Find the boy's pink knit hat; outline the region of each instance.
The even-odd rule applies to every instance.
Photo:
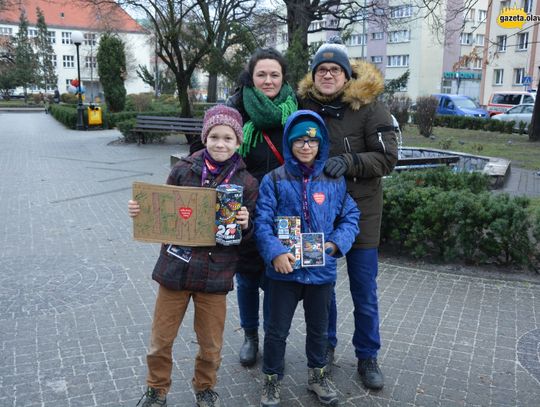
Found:
[[[220,104],[208,109],[205,114],[203,122],[203,127],[201,135],[201,141],[205,144],[210,131],[214,126],[221,125],[227,125],[233,129],[238,139],[239,144],[243,144],[242,118],[240,114],[236,109]]]

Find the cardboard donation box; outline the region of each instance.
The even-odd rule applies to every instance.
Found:
[[[133,182],[133,199],[139,202],[141,211],[133,220],[134,239],[142,241],[164,243],[193,247],[198,246],[214,246],[216,242],[215,222],[216,218],[216,190],[208,188],[171,186],[167,185],[158,185],[139,182]]]

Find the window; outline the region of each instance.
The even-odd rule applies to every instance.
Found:
[[[460,36],[460,44],[465,45],[471,45],[472,43],[472,33],[461,33]]]
[[[474,21],[475,13],[475,9],[472,9],[472,8],[468,10],[465,17],[465,21]]]
[[[96,44],[96,34],[94,33],[85,33],[84,36],[84,45],[88,45],[95,46]]]
[[[500,2],[500,12],[501,12],[505,9],[510,7],[510,0],[504,0]]]
[[[503,78],[504,70],[502,69],[494,69],[493,82],[494,85],[502,85],[503,83]]]
[[[51,54],[50,56],[52,64],[56,69],[57,66],[57,58],[56,54]]]
[[[404,67],[409,66],[409,55],[392,55],[387,57],[387,67]]]
[[[71,37],[71,32],[62,32],[61,34],[62,40],[62,44],[72,44]]]
[[[517,68],[515,69],[514,70],[514,84],[517,85],[523,85],[523,81],[525,74],[525,69],[523,68]]]
[[[412,16],[412,5],[408,4],[410,5],[403,5],[395,7],[391,7],[390,10],[390,18],[395,18],[393,19],[408,17]]]
[[[375,64],[379,64],[383,62],[383,57],[381,56],[372,56],[371,58],[371,62]]]
[[[485,21],[487,17],[487,10],[480,10],[479,8],[477,16],[477,22],[482,23],[480,22],[485,22]]]
[[[66,68],[75,68],[74,57],[73,55],[63,55],[63,67]]]
[[[517,39],[517,46],[516,50],[520,51],[527,50],[528,48],[528,39],[529,33],[527,32],[523,33],[518,34]]]
[[[28,29],[28,36],[29,38],[33,38],[37,37],[38,33],[37,29]]]
[[[473,69],[477,70],[482,69],[482,65],[483,59],[481,58],[475,58],[473,62]]]
[[[526,94],[523,98],[523,102],[521,103],[535,103],[535,101],[532,96]]]
[[[12,28],[10,27],[0,27],[0,35],[4,35],[11,36],[12,34]]]
[[[382,40],[384,37],[384,33],[382,32],[376,32],[372,33],[372,39],[375,40]]]
[[[55,44],[56,42],[56,32],[54,31],[47,31],[47,38],[50,44]]]
[[[97,58],[92,56],[89,56],[85,57],[85,67],[88,68],[93,67],[91,68],[96,68],[97,66]]]
[[[525,13],[532,13],[532,6],[533,0],[523,0],[522,3],[522,7]]]
[[[336,19],[330,19],[329,24],[330,27],[337,27],[338,25],[338,20]]]
[[[475,40],[475,44],[479,46],[484,46],[484,42],[485,36],[482,34],[476,34]]]
[[[365,44],[367,39],[367,35],[363,34],[352,34],[350,38],[348,39],[346,43],[350,46],[363,45]]]
[[[504,52],[506,51],[507,43],[507,36],[505,35],[500,35],[502,36],[497,36],[497,51],[500,52]]]
[[[392,31],[388,32],[388,37],[387,42],[390,43],[395,43],[406,42],[410,41],[410,31],[408,30],[399,30],[397,31]]]

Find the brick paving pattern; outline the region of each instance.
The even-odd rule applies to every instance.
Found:
[[[120,134],[115,131],[69,131],[43,113],[0,113],[0,324],[0,407],[102,407],[135,406],[143,391],[146,371],[145,356],[157,286],[149,277],[159,245],[133,242],[126,206],[133,180],[163,184],[169,170],[169,154],[184,151],[186,147],[170,144],[140,146],[112,143]],[[379,357],[387,382],[382,392],[368,392],[359,384],[352,345],[353,315],[345,268],[342,262],[337,285],[339,308],[339,340],[333,375],[342,406],[538,406],[540,394],[540,278],[505,279],[499,275],[444,272],[433,266],[407,267],[392,259],[381,262],[379,285],[383,347]],[[252,369],[241,368],[237,360],[243,337],[239,325],[235,292],[228,296],[229,306],[218,389],[225,406],[259,406],[261,361]],[[304,352],[304,325],[300,311],[293,320],[286,358],[286,374],[283,384],[283,406],[318,406],[318,401],[306,390],[307,370]],[[170,406],[194,406],[194,398],[190,384],[197,345],[192,330],[192,315],[188,312],[174,348],[173,386],[168,398]]]

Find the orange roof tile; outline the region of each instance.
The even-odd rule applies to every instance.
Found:
[[[6,23],[18,25],[21,9],[26,10],[26,15],[31,25],[35,26],[37,20],[36,9],[38,7],[43,11],[48,28],[63,28],[96,31],[143,32],[143,28],[124,10],[120,6],[111,3],[101,5],[98,7],[86,1],[76,0],[8,0],[8,7],[4,10],[0,10],[0,23]]]

